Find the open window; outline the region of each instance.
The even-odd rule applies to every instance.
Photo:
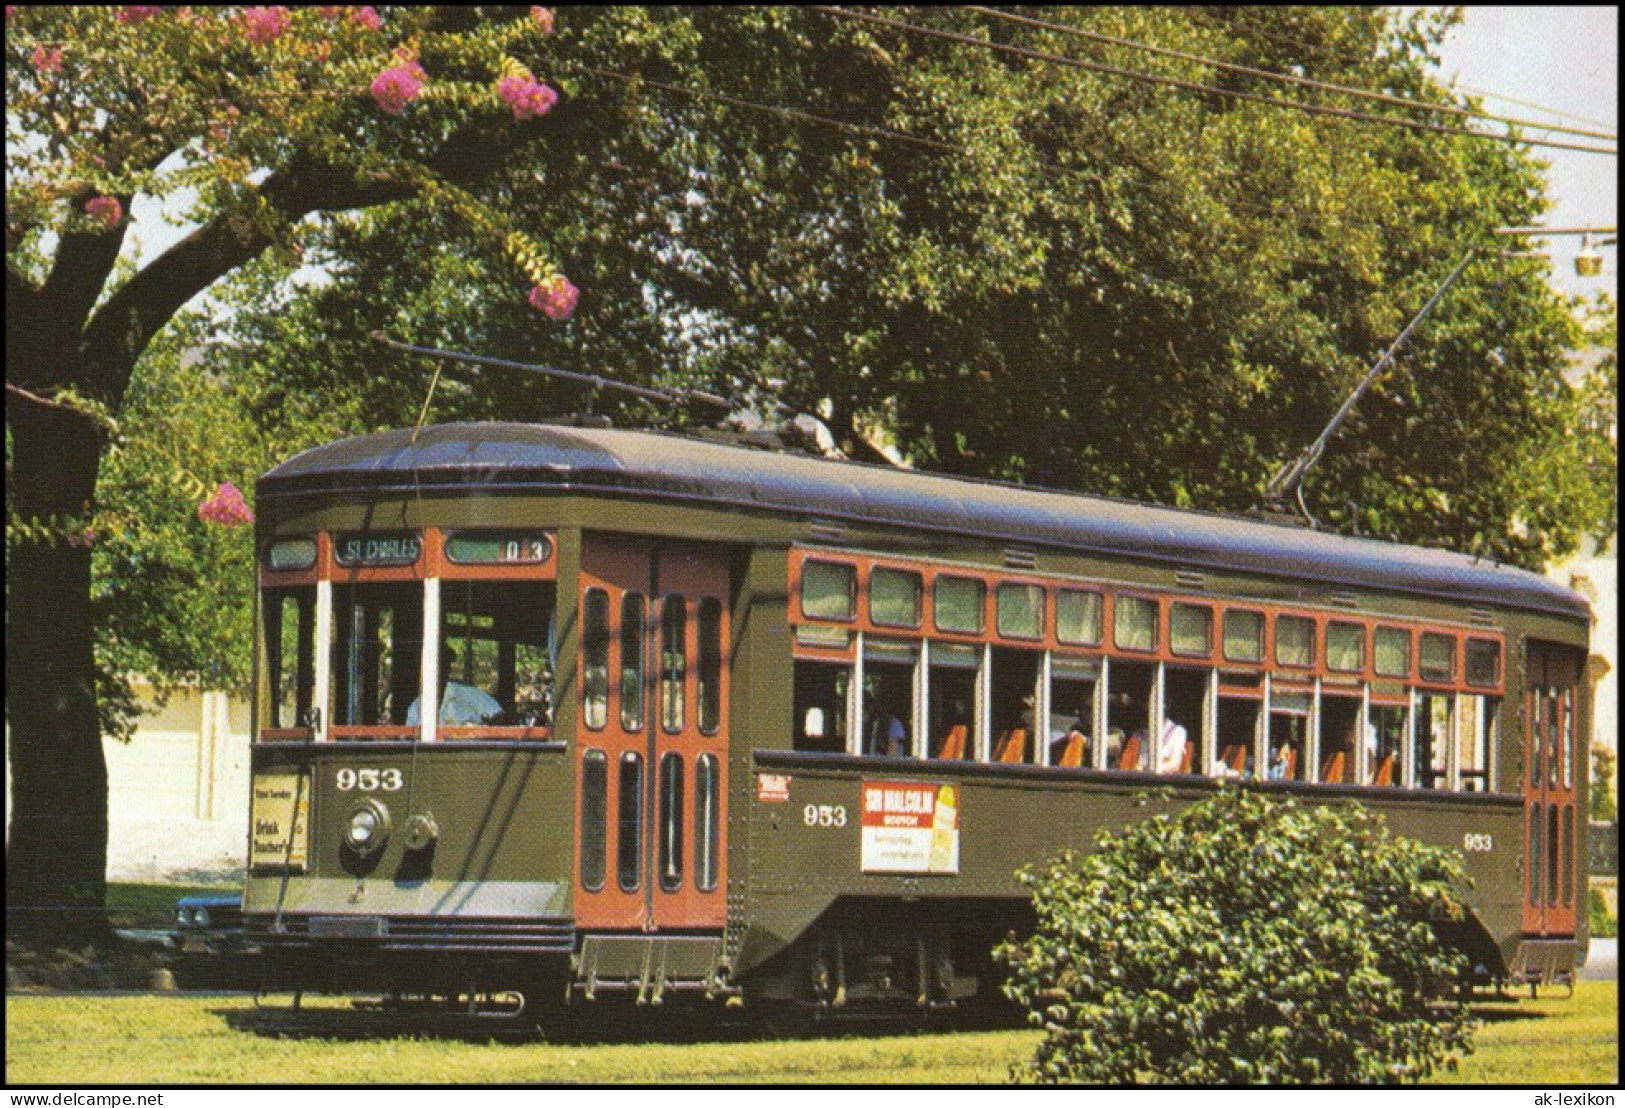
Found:
[[[937,759],[960,760],[975,757],[977,721],[979,709],[979,676],[983,649],[975,646],[934,642],[930,645],[928,757]]]
[[[410,737],[415,729],[423,644],[423,584],[420,580],[334,585],[333,715],[334,737]]]
[[[863,753],[895,757],[908,756],[912,750],[915,671],[918,663],[918,646],[912,643],[871,640],[865,642],[864,655]]]
[[[450,738],[488,728],[545,728],[551,726],[554,701],[555,660],[551,648],[556,590],[554,582],[537,580],[455,580],[441,581],[441,688],[437,713],[442,735]],[[589,699],[583,710],[602,727],[602,700]],[[594,684],[589,673],[589,692],[607,696],[607,674]],[[599,644],[607,650],[607,623]],[[607,621],[607,598],[602,613]]]
[[[851,666],[844,663],[797,659],[794,668],[794,750],[841,752],[847,749],[847,723]]]
[[[992,650],[991,702],[991,734],[994,740],[989,756],[994,762],[1016,763],[1033,761],[1035,722],[1034,711],[1040,655],[1036,651],[997,647]]]
[[[1320,703],[1320,763],[1316,779],[1323,783],[1353,783],[1357,778],[1357,765],[1363,709],[1362,700],[1355,695],[1322,695]]]
[[[262,596],[263,654],[266,688],[265,729],[285,731],[298,730],[307,734],[315,725],[313,706],[316,586],[312,585],[287,588],[267,588]]]
[[[1057,656],[1052,659],[1051,670],[1049,743],[1050,747],[1049,765],[1072,768],[1096,766],[1094,748],[1097,699],[1100,682],[1100,663],[1098,659]]]
[[[1306,762],[1308,729],[1313,698],[1309,692],[1283,691],[1271,694],[1268,726],[1266,776],[1269,780],[1298,781],[1307,779]]]

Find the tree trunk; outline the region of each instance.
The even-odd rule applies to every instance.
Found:
[[[100,434],[86,416],[15,395],[7,395],[7,420],[12,439],[10,497],[19,527],[8,547],[9,588],[5,661],[12,799],[6,858],[7,924],[13,936],[75,946],[106,937],[105,902],[108,816],[107,768],[98,726],[90,603],[90,549],[81,536],[88,523],[99,462]],[[52,524],[45,538],[33,533],[30,523]],[[77,519],[77,532],[64,525]]]

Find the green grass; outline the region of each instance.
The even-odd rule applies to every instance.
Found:
[[[997,1084],[1007,1081],[1010,1063],[1030,1055],[1039,1038],[1033,1031],[987,1031],[913,1036],[871,1035],[792,1040],[622,1044],[479,1041],[447,1035],[376,1035],[371,1013],[350,1012],[342,1000],[306,1001],[311,1011],[297,1016],[286,1011],[287,997],[276,998],[281,1009],[256,1012],[249,998],[195,996],[54,998],[14,995],[7,998],[6,1080],[10,1084],[395,1084],[572,1083],[601,1084]],[[1454,1074],[1439,1074],[1435,1084],[1612,1084],[1619,1068],[1617,995],[1614,982],[1581,982],[1574,997],[1481,1006],[1488,1019],[1475,1037],[1479,1047]]]

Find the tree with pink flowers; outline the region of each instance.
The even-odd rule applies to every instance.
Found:
[[[452,212],[470,237],[509,261],[512,297],[563,323],[576,307],[576,287],[553,265],[548,248],[471,192],[554,126],[561,93],[545,81],[554,13],[540,7],[491,18],[463,8],[290,7],[7,6],[5,15],[7,126],[6,414],[8,433],[8,604],[6,670],[13,799],[7,856],[7,899],[12,927],[68,940],[97,932],[97,914],[28,909],[100,908],[105,888],[107,785],[98,712],[90,564],[99,533],[140,522],[95,499],[98,474],[122,438],[119,420],[138,359],[183,306],[246,264],[266,257],[299,258],[304,237],[335,213],[399,204],[405,219],[421,204]],[[184,478],[200,490],[194,526],[248,534],[253,512],[242,491],[198,456]],[[156,256],[142,257],[131,242],[132,211],[141,203],[159,206],[187,229]]]

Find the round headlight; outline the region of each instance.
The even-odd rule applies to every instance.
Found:
[[[379,822],[376,813],[366,808],[354,813],[351,818],[347,835],[352,846],[363,849],[372,842],[379,828]]]
[[[207,908],[203,907],[194,908],[193,918],[194,924],[199,927],[206,928],[210,925],[210,917]]]
[[[366,857],[376,853],[382,849],[389,835],[390,823],[388,811],[375,800],[369,799],[352,810],[343,832],[345,844],[357,854]]]

